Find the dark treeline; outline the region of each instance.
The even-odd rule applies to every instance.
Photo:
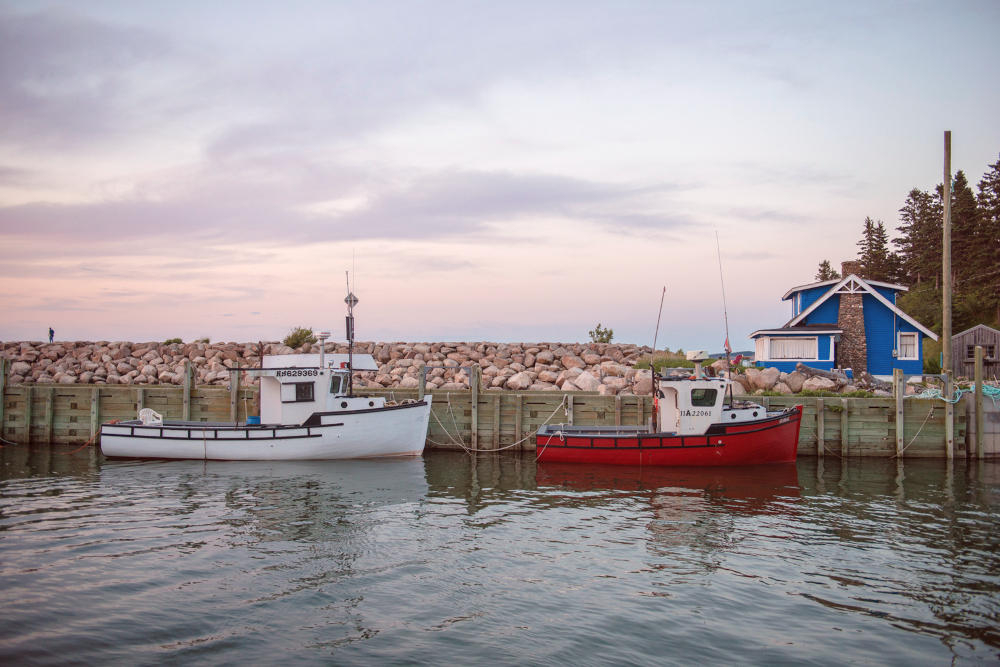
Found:
[[[942,325],[942,295],[943,185],[939,184],[932,192],[915,188],[910,191],[901,209],[896,238],[890,241],[884,222],[866,219],[858,247],[864,279],[907,285],[911,290],[900,297],[899,304],[905,311],[940,334]],[[951,196],[953,313],[953,330],[957,332],[981,323],[993,326],[1000,326],[1000,158],[982,177],[975,193],[962,170],[954,176]],[[816,280],[828,280],[841,277],[825,259],[820,265]]]

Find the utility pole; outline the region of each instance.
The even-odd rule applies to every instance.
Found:
[[[951,257],[951,131],[944,131],[944,140],[943,227],[942,262],[943,284],[942,355],[942,373],[952,373],[951,343],[952,333],[952,280]]]

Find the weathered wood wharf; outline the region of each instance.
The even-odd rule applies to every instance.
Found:
[[[13,443],[96,444],[101,422],[134,419],[141,408],[152,408],[170,420],[225,422],[241,422],[255,412],[256,388],[243,386],[234,391],[223,387],[194,387],[190,381],[181,386],[68,385],[56,384],[0,386],[0,422],[4,439]],[[470,391],[433,390],[433,409],[427,437],[428,449],[464,449],[482,451],[508,449],[535,450],[535,431],[544,423],[605,426],[645,424],[653,412],[652,397],[631,395],[603,396],[595,392],[527,391],[481,391],[475,381]],[[948,404],[938,400],[879,398],[820,398],[789,396],[753,397],[773,410],[799,404],[804,406],[799,445],[799,456],[878,457],[965,457],[970,449],[966,442],[966,415],[964,409],[949,414]],[[384,395],[397,400],[419,397],[420,389],[363,389],[358,394]],[[6,375],[0,372],[0,384],[5,383]]]

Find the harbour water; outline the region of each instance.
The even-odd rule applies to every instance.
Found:
[[[436,451],[414,460],[269,463],[106,461],[90,449],[38,445],[0,448],[0,665],[456,664],[497,665],[843,665],[997,664],[1000,653],[1000,464],[910,460],[801,460],[795,465],[724,470],[644,469],[538,465],[529,454],[471,456]]]

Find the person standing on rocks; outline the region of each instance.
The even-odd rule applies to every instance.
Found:
[[[53,343],[54,339],[54,331],[50,326],[49,331],[49,343]]]

